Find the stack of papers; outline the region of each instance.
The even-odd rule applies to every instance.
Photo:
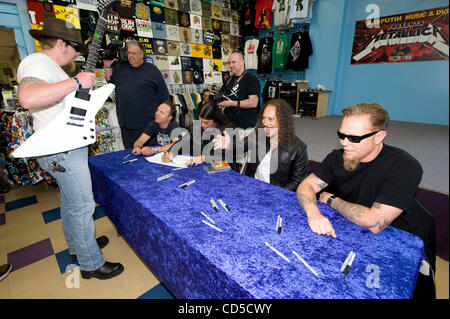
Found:
[[[185,163],[189,161],[192,157],[190,156],[182,155],[178,155],[173,158],[171,162],[166,163],[162,161],[162,157],[164,153],[159,153],[152,156],[146,157],[145,158],[148,162],[153,163],[164,165],[181,168],[186,167]]]

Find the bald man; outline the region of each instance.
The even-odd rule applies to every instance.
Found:
[[[256,77],[245,70],[244,55],[241,51],[236,51],[231,54],[228,62],[233,76],[225,83],[223,85],[221,89],[223,101],[221,101],[218,105],[225,108],[224,112],[231,121],[238,127],[245,129],[255,126],[259,108],[260,83]]]

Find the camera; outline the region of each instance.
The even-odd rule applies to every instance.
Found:
[[[217,104],[227,99],[223,96],[226,94],[222,91],[215,91],[217,92],[212,92],[210,96],[209,95],[209,100],[210,100],[216,103]]]
[[[117,60],[113,65],[127,61],[127,52],[126,43],[120,40],[114,38],[114,35],[108,34],[105,37],[106,44],[106,48],[104,49],[102,54],[101,56],[101,60],[108,60],[117,59]]]

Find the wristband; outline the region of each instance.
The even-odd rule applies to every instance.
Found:
[[[240,100],[238,100],[237,103],[237,108],[240,108]]]
[[[154,154],[155,154],[159,153],[159,149],[160,148],[156,147],[154,149]]]
[[[333,195],[329,197],[327,201],[327,204],[331,207],[333,201],[337,196],[335,195]]]
[[[73,77],[73,78],[76,82],[78,84],[78,88],[79,90],[82,89],[82,84],[80,80],[76,77]]]

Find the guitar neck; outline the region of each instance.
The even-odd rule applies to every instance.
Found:
[[[98,58],[102,42],[102,41],[106,26],[106,19],[100,16],[96,26],[95,32],[91,43],[89,46],[89,51],[85,66],[83,71],[90,72],[94,72]]]

